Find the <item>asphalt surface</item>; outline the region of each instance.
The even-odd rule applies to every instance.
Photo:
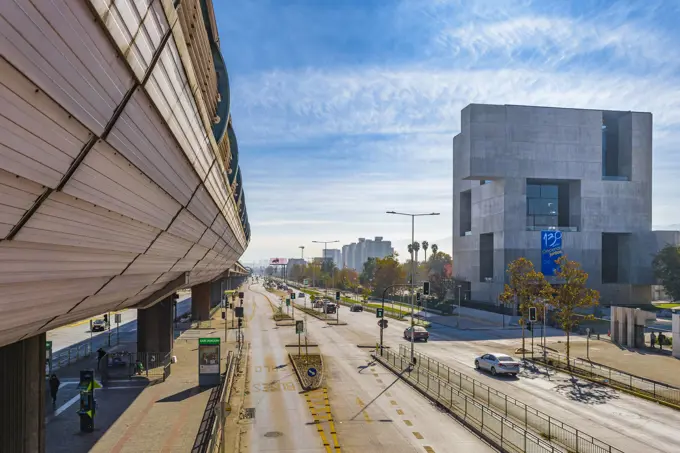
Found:
[[[118,326],[111,321],[111,331],[97,332],[90,333],[90,329],[89,322],[75,323],[71,325],[52,330],[47,333],[47,340],[52,341],[52,345],[53,355],[57,355],[60,351],[86,344],[92,339],[92,352],[101,347],[105,349],[111,345],[117,344],[119,338],[120,343],[127,343],[136,341],[137,329],[137,310],[130,309],[121,312],[122,323]],[[191,297],[187,295],[178,299],[177,310],[177,317],[191,310]],[[112,313],[110,321],[116,319]],[[103,314],[95,319],[101,319]]]
[[[334,441],[327,437],[329,448],[325,450],[303,395],[293,392],[278,392],[255,399],[257,413],[249,444],[250,451],[297,451],[388,452],[392,453],[465,451],[471,453],[495,451],[449,416],[435,408],[432,403],[381,366],[371,362],[370,351],[356,345],[376,342],[362,329],[355,329],[350,326],[330,326],[325,322],[296,311],[296,317],[304,319],[310,342],[318,345],[324,360],[328,405],[326,409],[331,412],[339,449],[335,449]],[[248,293],[257,307],[257,314],[249,329],[252,342],[252,365],[276,365],[288,363],[282,353],[285,343],[297,343],[293,327],[274,327],[266,297],[278,305],[278,297],[268,293],[259,285],[253,285]],[[256,368],[251,368],[254,373],[250,388],[257,382],[274,381],[283,373],[257,376]],[[271,430],[284,433],[275,444],[263,436]],[[362,314],[349,313],[349,309],[341,308],[340,319],[346,321]],[[324,431],[328,432],[327,421],[321,421]],[[259,418],[264,411],[263,422]]]
[[[588,381],[572,380],[570,376],[562,373],[534,373],[524,370],[518,378],[493,376],[474,370],[474,358],[484,353],[493,352],[501,345],[515,344],[518,331],[493,328],[484,329],[484,325],[465,330],[435,324],[430,330],[430,339],[428,343],[416,343],[415,350],[430,356],[458,371],[464,373],[545,413],[625,452],[651,451],[660,452],[680,452],[680,443],[677,436],[677,428],[680,424],[680,413],[671,409]],[[364,312],[350,312],[347,307],[341,307],[340,318],[347,322],[347,326],[324,329],[334,340],[336,351],[343,344],[375,344],[378,338],[379,330],[375,314]],[[384,343],[398,351],[399,345],[410,345],[403,337],[403,332],[409,323],[390,319],[389,326],[384,332]]]

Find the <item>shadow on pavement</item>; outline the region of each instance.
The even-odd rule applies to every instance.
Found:
[[[555,389],[556,391],[571,400],[591,405],[604,404],[612,400],[621,398],[614,389],[591,382],[571,379],[557,385]]]
[[[176,402],[183,401],[194,396],[199,394],[205,391],[212,390],[212,388],[208,387],[202,387],[196,386],[182,391],[159,400],[156,402]]]

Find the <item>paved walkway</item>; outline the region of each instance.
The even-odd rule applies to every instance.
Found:
[[[222,337],[222,354],[221,369],[225,371],[225,358],[228,350],[233,349],[236,339],[234,330],[228,330],[226,348],[224,341],[224,325],[221,319],[210,329],[185,330],[176,340],[173,353],[177,358],[177,363],[173,364],[171,376],[164,382],[144,387],[116,384],[96,391],[97,411],[94,433],[80,433],[77,413],[77,394],[74,383],[67,378],[62,378],[62,387],[56,409],[48,417],[46,438],[48,453],[109,452],[113,453],[142,452],[191,452],[212,389],[202,389],[198,387],[198,337]],[[69,401],[75,397],[75,403],[65,409],[64,400]]]

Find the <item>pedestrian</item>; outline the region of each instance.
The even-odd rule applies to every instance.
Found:
[[[652,332],[650,336],[651,342],[651,348],[655,350],[656,336],[654,332]]]
[[[663,350],[663,345],[665,338],[665,336],[660,332],[658,336],[658,341],[660,348],[660,350]]]
[[[56,404],[57,395],[60,384],[60,382],[56,374],[52,374],[49,380],[50,396],[51,394],[52,402],[53,406],[57,405]]]

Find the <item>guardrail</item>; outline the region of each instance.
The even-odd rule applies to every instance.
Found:
[[[403,378],[409,382],[420,391],[446,408],[456,417],[502,451],[516,453],[562,453],[566,451],[546,441],[496,411],[477,401],[452,385],[419,366],[415,366],[410,372],[401,374]],[[383,356],[376,355],[376,359],[392,367],[393,371],[400,372],[409,366],[409,359],[401,355],[388,350],[383,350]]]
[[[234,380],[243,351],[243,342],[240,341],[235,352],[229,351],[227,357],[227,369],[222,381],[218,399],[216,403],[212,408],[210,436],[205,448],[202,452],[208,452],[212,453],[229,451],[226,447],[225,428],[226,418],[231,410],[229,403]]]
[[[627,373],[626,372],[578,358],[571,358],[567,361],[566,356],[549,350],[545,350],[547,365],[560,369],[570,369],[587,378],[601,384],[617,388],[621,388],[636,393],[642,394],[651,399],[680,406],[680,388],[664,383]],[[537,362],[544,363],[543,352],[532,356],[532,360]]]
[[[497,410],[506,417],[512,418],[528,429],[532,429],[540,435],[558,443],[577,453],[623,453],[622,451],[546,414],[471,377],[449,367],[423,354],[415,352],[417,367],[422,367],[481,402]],[[410,357],[410,350],[401,344],[399,351],[401,356]]]
[[[89,342],[75,347],[70,347],[54,353],[52,357],[52,371],[56,371],[56,370],[77,362],[92,355],[91,346]]]

